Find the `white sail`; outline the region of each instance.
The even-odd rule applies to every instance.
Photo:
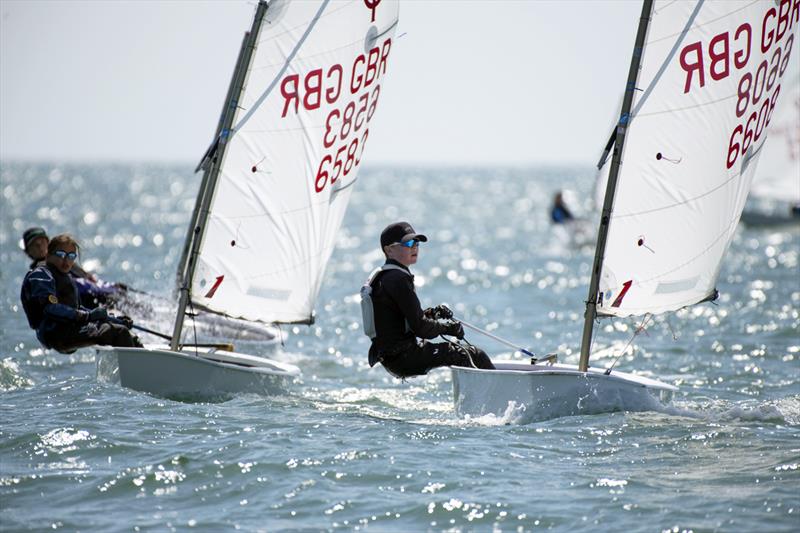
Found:
[[[761,156],[751,192],[752,197],[781,201],[800,206],[800,57],[794,56],[785,75],[785,81],[782,85],[782,94],[776,106],[769,133],[770,141],[766,145]]]
[[[676,2],[669,0],[655,3],[642,61],[635,96],[627,133],[601,273],[597,306],[597,314],[623,316],[671,311],[713,297],[720,264],[736,228],[770,124],[770,113],[784,96],[781,89],[789,62],[798,60],[798,11],[789,0],[742,2]]]
[[[399,9],[397,1],[314,1],[292,2],[271,1],[262,24],[225,152],[191,287],[193,301],[213,311],[240,318],[269,322],[313,322],[313,308],[358,172],[388,66]]]

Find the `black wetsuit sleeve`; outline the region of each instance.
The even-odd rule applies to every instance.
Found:
[[[37,303],[43,310],[43,314],[48,318],[58,322],[75,323],[80,324],[86,322],[88,314],[85,310],[73,307],[57,302],[57,295],[55,281],[43,269],[31,272],[28,280],[31,300]],[[52,303],[54,299],[57,303]]]
[[[423,312],[421,305],[413,287],[412,277],[398,273],[385,276],[383,283],[384,290],[395,302],[403,314],[411,330],[417,338],[430,339],[446,333],[450,325],[450,322],[439,321],[426,317]]]

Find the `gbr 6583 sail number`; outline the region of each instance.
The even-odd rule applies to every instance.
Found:
[[[381,88],[378,81],[385,73],[391,46],[391,38],[386,38],[382,43],[373,47],[365,53],[357,53],[348,69],[341,63],[332,64],[327,68],[315,68],[304,75],[294,74],[287,75],[281,82],[280,90],[284,100],[281,119],[293,110],[295,115],[299,113],[301,106],[304,112],[313,112],[323,107],[330,109],[324,122],[322,142],[324,152],[313,180],[316,193],[321,193],[329,183],[334,184],[340,177],[348,175],[359,165],[369,131],[367,126],[374,114],[378,103]],[[351,98],[349,102],[340,102],[347,97]]]
[[[351,170],[359,165],[369,131],[367,127],[359,138],[358,133],[371,119],[375,111],[380,93],[380,84],[377,84],[373,90],[364,92],[356,101],[349,102],[342,111],[334,108],[329,114],[326,121],[323,142],[325,148],[331,148],[338,140],[342,143],[335,152],[327,153],[320,162],[315,180],[315,192],[322,192],[328,183],[333,184],[342,176],[347,176]],[[348,142],[351,133],[355,138]]]

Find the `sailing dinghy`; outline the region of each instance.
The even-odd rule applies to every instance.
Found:
[[[228,350],[181,344],[185,314],[197,308],[233,318],[262,323],[311,324],[314,320],[314,306],[359,169],[388,64],[399,11],[398,1],[259,1],[251,28],[245,35],[214,139],[199,166],[204,172],[178,272],[180,301],[169,348],[102,348],[98,350],[98,375],[117,377],[123,386],[165,397],[203,399],[243,392],[270,394],[282,392],[301,372],[296,366]]]
[[[797,1],[711,2],[644,1],[613,147],[613,155],[602,210],[586,308],[579,365],[508,362],[496,363],[497,370],[452,367],[455,409],[460,416],[503,415],[513,408],[526,411],[522,417],[529,420],[624,410],[650,410],[666,403],[678,388],[660,381],[614,370],[589,367],[595,318],[663,314],[714,299],[721,262],[735,232],[767,134],[789,61],[797,61],[798,7]]]

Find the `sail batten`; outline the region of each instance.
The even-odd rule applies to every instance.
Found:
[[[745,4],[726,2],[674,3],[664,10],[663,1],[655,3],[637,86],[648,88],[636,96],[621,159],[596,298],[596,313],[607,317],[663,313],[705,301],[716,292],[717,277],[745,203],[781,91],[788,61],[797,61],[798,14],[789,0],[777,2],[759,0]]]
[[[271,1],[263,19],[250,63],[222,160],[191,287],[192,302],[218,314],[268,323],[306,323],[313,322],[314,306],[322,281],[325,268],[334,248],[347,204],[363,158],[370,123],[378,106],[398,16],[397,0],[372,3],[319,0],[304,2]]]

